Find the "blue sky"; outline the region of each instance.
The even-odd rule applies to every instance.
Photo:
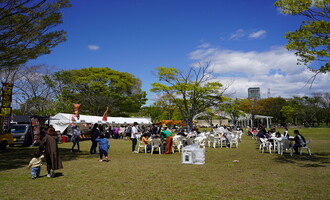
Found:
[[[330,92],[328,86],[329,74],[320,75],[310,90],[306,83],[312,74],[305,67],[296,65],[296,58],[293,52],[289,52],[283,47],[287,42],[284,36],[285,32],[297,30],[304,18],[297,16],[285,16],[273,5],[275,1],[271,0],[234,0],[228,1],[218,0],[78,0],[71,0],[72,7],[63,10],[64,18],[64,23],[58,27],[68,32],[68,40],[54,48],[51,53],[29,62],[29,64],[45,64],[56,70],[68,70],[89,67],[108,67],[118,71],[128,72],[141,79],[143,84],[142,89],[148,92],[148,99],[153,100],[157,96],[149,92],[150,85],[157,80],[153,73],[158,66],[173,67],[185,70],[197,62],[208,62],[219,76],[214,78],[228,87],[227,91],[232,97],[247,98],[247,87],[260,87],[262,98],[279,96],[287,98],[296,95],[309,95],[314,92]]]

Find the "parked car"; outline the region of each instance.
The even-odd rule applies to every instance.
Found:
[[[30,124],[13,124],[11,127],[11,132],[14,139],[14,141],[12,145],[19,144],[26,146],[30,146],[32,144],[33,138],[33,134],[32,129]]]

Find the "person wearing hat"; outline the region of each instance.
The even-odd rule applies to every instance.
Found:
[[[135,122],[134,121],[131,133],[132,147],[132,151],[133,153],[137,153],[137,151],[135,151],[135,149],[137,142],[137,134],[141,133],[139,131],[138,124],[139,123]]]

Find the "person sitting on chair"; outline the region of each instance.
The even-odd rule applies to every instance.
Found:
[[[184,129],[180,129],[180,132],[176,134],[179,135],[180,135],[184,137],[187,137],[187,135],[184,131]]]
[[[151,150],[151,146],[149,142],[150,142],[148,135],[148,133],[147,135],[146,133],[142,135],[142,139],[141,140],[147,147],[147,151],[150,151]]]
[[[298,148],[301,147],[305,146],[306,145],[306,141],[304,137],[299,133],[299,130],[294,130],[295,137],[294,138],[295,144],[293,146],[294,151],[295,149],[295,154],[298,154]]]

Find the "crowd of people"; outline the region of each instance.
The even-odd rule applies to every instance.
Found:
[[[91,141],[90,154],[99,154],[99,162],[109,161],[109,152],[110,146],[108,138],[119,139],[121,138],[126,139],[130,138],[132,143],[131,150],[134,153],[140,153],[135,149],[139,140],[146,146],[146,151],[151,151],[151,140],[159,140],[159,142],[162,146],[162,153],[167,154],[173,154],[173,132],[167,127],[162,127],[162,125],[141,126],[136,122],[132,123],[134,124],[123,127],[116,126],[103,129],[98,123],[94,124],[90,131],[90,139]],[[51,126],[47,129],[42,129],[44,132],[39,145],[39,151],[35,152],[28,166],[31,170],[31,175],[32,179],[37,178],[40,174],[42,159],[45,159],[47,164],[47,177],[53,177],[55,170],[62,169],[63,167],[58,148],[58,135],[53,127]],[[292,147],[297,155],[299,147],[303,147],[306,143],[305,137],[301,135],[298,130],[294,130],[295,137],[290,137],[287,127],[282,134],[274,128],[267,131],[262,125],[258,128],[248,128],[247,135],[256,138],[257,140],[261,138],[267,139],[284,137],[296,142],[292,146]],[[217,127],[211,132],[217,136],[225,138],[227,146],[229,145],[233,129],[232,127]],[[79,153],[80,151],[80,146],[79,144],[81,133],[78,126],[72,126],[72,143],[71,152],[73,152],[76,146]],[[188,132],[184,129],[176,129],[176,136],[180,136],[186,138],[195,138],[202,134],[196,129]],[[234,132],[244,132],[239,126]],[[97,152],[97,146],[99,147]]]
[[[262,138],[270,141],[275,139],[276,138],[280,138],[287,139],[293,142],[294,140],[294,144],[291,144],[291,146],[294,150],[295,155],[296,154],[299,154],[298,150],[300,147],[304,147],[306,145],[306,141],[304,136],[301,134],[300,134],[299,130],[294,130],[294,136],[290,136],[287,128],[285,128],[283,133],[281,133],[274,128],[271,128],[271,129],[267,131],[264,126],[261,126],[257,129],[256,127],[247,130],[247,135],[254,137],[260,144],[260,138]]]

